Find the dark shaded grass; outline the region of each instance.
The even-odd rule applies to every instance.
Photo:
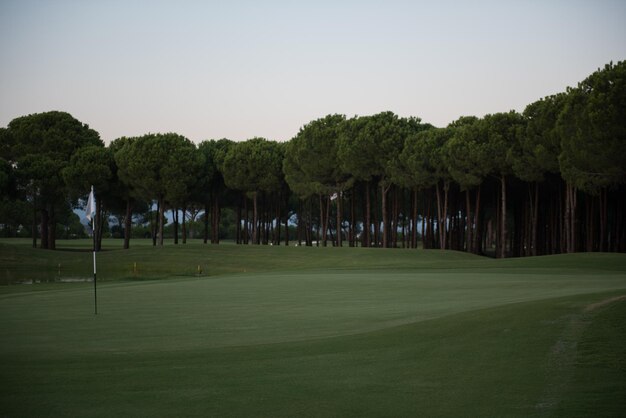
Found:
[[[196,243],[158,248],[140,244],[128,251],[110,249],[99,254],[99,277],[110,283],[102,285],[103,315],[91,317],[90,282],[0,286],[0,416],[317,416],[324,417],[409,416],[621,416],[625,395],[626,302],[620,301],[586,312],[588,305],[626,292],[626,257],[622,254],[580,254],[497,261],[457,252],[335,248],[208,246]],[[34,250],[25,245],[0,244],[0,273],[8,282],[56,277],[58,264],[62,264],[62,277],[90,277],[91,253]],[[196,281],[197,267],[200,262],[204,272]],[[139,265],[138,275],[132,272],[134,261]],[[158,282],[143,282],[151,278],[164,279]],[[86,243],[72,242],[73,249]]]
[[[177,277],[208,277],[228,274],[321,269],[326,270],[342,270],[365,269],[383,272],[388,269],[418,271],[459,270],[465,272],[499,271],[544,274],[564,274],[582,272],[591,272],[595,274],[622,272],[626,269],[626,254],[595,253],[591,254],[573,254],[515,259],[496,260],[455,251],[365,248],[334,248],[267,246],[205,245],[197,239],[185,245],[167,245],[163,247],[151,247],[151,240],[135,240],[131,250],[121,250],[119,240],[104,241],[106,250],[98,254],[98,281],[127,280],[150,280]],[[65,280],[92,280],[92,253],[73,250],[89,248],[90,240],[59,241],[59,251],[32,249],[21,240],[5,239],[0,241],[0,284],[11,284],[23,282],[57,282]],[[64,251],[65,247],[74,251]]]
[[[572,366],[566,388],[556,411],[556,416],[567,417],[617,417],[626,415],[626,301],[621,300],[599,308],[593,313],[584,315],[579,319],[582,330],[576,345],[575,354],[572,359]]]
[[[581,316],[585,305],[613,294],[587,295],[516,304],[480,310],[359,335],[290,343],[163,352],[96,354],[65,357],[56,353],[32,357],[27,354],[3,361],[2,412],[7,416],[334,416],[540,416],[556,412],[564,416],[615,416],[622,410],[625,378],[623,353],[626,335],[620,321],[626,313],[626,303],[618,303],[601,311],[585,315],[585,329],[574,356],[563,354],[576,360],[563,363],[554,353],[561,337]],[[545,401],[555,394],[551,387],[572,374],[576,377],[566,384],[555,403]]]

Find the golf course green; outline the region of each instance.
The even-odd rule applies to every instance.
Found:
[[[0,246],[0,417],[216,416],[293,417],[435,417],[622,416],[626,410],[626,254],[589,253],[497,260],[451,251],[391,249],[208,245],[198,242],[154,248],[147,242],[134,242],[130,251],[119,250],[119,241],[106,241],[98,257],[98,315],[94,315],[92,263],[89,241],[59,242],[59,251],[31,249],[28,241],[5,239]]]

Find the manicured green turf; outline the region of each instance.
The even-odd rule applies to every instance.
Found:
[[[583,254],[511,260],[492,260],[455,252],[333,248],[206,246],[195,242],[185,246],[158,248],[137,244],[129,251],[108,250],[99,254],[99,315],[94,317],[91,282],[0,286],[0,416],[447,416],[614,416],[624,409],[626,394],[626,300],[610,298],[626,294],[626,256],[618,254]],[[89,277],[91,253],[35,250],[7,241],[0,245],[0,268],[11,281],[37,279],[38,271],[49,267],[52,280],[59,259],[68,277]],[[132,271],[133,259],[141,266],[136,278]],[[197,263],[204,261],[202,275],[196,275]]]

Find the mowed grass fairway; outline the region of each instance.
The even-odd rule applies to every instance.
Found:
[[[47,283],[0,285],[0,416],[264,416],[364,417],[369,416],[623,416],[626,409],[626,256],[622,254],[579,254],[519,259],[493,260],[456,252],[341,248],[206,246],[199,243],[155,248],[135,240],[130,251],[117,250],[120,241],[109,241],[98,255],[98,316],[93,315],[93,283]],[[79,251],[89,246],[89,242],[59,242],[67,251],[30,250],[26,241],[5,240],[0,245],[0,273],[4,282],[90,278],[92,253]]]

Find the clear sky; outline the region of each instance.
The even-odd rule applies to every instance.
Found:
[[[415,116],[441,127],[463,115],[480,115],[513,109],[522,111],[527,104],[576,84],[605,63],[626,59],[626,0],[376,1],[241,1],[39,0],[0,0],[0,126],[6,126],[14,117],[51,110],[64,110],[96,129],[107,143],[117,137],[141,135],[150,132],[177,132],[196,142],[224,137],[238,141],[258,136],[276,140],[292,139],[302,125],[327,114],[364,115],[390,110],[402,116]]]

